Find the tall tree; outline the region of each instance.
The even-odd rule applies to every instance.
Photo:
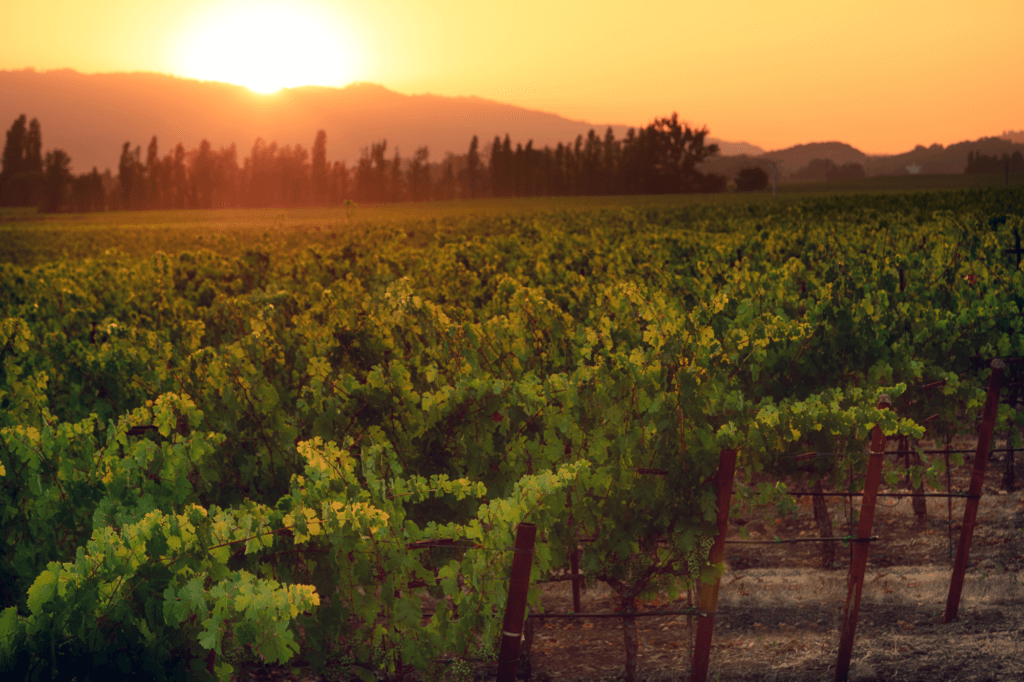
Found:
[[[523,196],[535,196],[538,194],[536,185],[537,167],[537,162],[532,139],[526,142],[516,168],[519,175],[518,185]]]
[[[474,198],[478,196],[480,176],[480,166],[481,164],[478,149],[478,138],[475,134],[471,141],[467,157],[467,163],[466,168],[461,171],[459,179],[462,186],[462,197]]]
[[[147,167],[141,163],[141,146],[137,146],[132,150],[129,142],[125,141],[119,161],[118,190],[116,194],[115,205],[122,210],[139,210],[147,207],[151,204],[148,196],[149,184],[147,177]]]
[[[602,152],[603,148],[600,139],[592,128],[588,133],[583,151],[582,168],[582,192],[588,195],[600,194],[603,173],[602,164]]]
[[[574,195],[582,194],[584,190],[584,176],[583,172],[584,158],[583,136],[578,134],[573,146],[571,158],[572,162],[570,176],[570,193]]]
[[[718,153],[719,149],[715,144],[704,146],[704,140],[709,131],[706,126],[700,130],[693,130],[686,124],[680,125],[677,115],[674,111],[671,117],[657,119],[646,128],[651,144],[650,162],[652,171],[647,191],[657,194],[702,191],[706,177],[696,170],[696,165],[710,156]]]
[[[203,139],[198,150],[189,155],[191,159],[189,178],[191,205],[197,208],[212,209],[216,178],[215,167],[215,162],[209,140]]]
[[[427,146],[418,148],[410,163],[407,175],[408,179],[408,188],[410,199],[414,201],[425,201],[431,199],[431,182],[429,170],[429,151]]]
[[[646,128],[630,128],[622,145],[622,156],[620,164],[620,191],[624,194],[641,194],[647,191],[653,160]]]
[[[615,140],[613,129],[610,125],[606,131],[603,144],[603,156],[602,167],[604,175],[602,189],[602,193],[607,194],[613,194],[617,192],[618,171],[621,149],[619,142]]]
[[[381,202],[385,200],[386,192],[388,162],[385,157],[387,141],[383,140],[378,143],[372,143],[370,148],[364,148],[356,170],[356,187],[357,199],[361,202]]]
[[[0,171],[0,205],[13,206],[35,206],[39,204],[42,185],[41,137],[39,122],[34,118],[26,128],[26,115],[20,115],[7,132]]]
[[[283,205],[288,206],[297,206],[308,205],[312,198],[311,192],[309,154],[300,144],[293,147],[287,146],[280,152],[277,165],[281,186]]]
[[[261,138],[257,138],[244,165],[244,170],[247,205],[257,207],[280,205],[280,188],[281,184],[277,176],[277,142],[268,144]]]
[[[489,165],[491,192],[492,196],[503,196],[504,172],[500,137],[496,135],[492,144]]]
[[[560,142],[555,149],[552,160],[552,179],[549,188],[550,192],[555,195],[564,195],[567,190],[567,154],[568,150],[567,146]]]
[[[390,176],[388,180],[388,201],[402,201],[405,197],[405,185],[402,170],[402,162],[398,148],[396,147],[394,156],[390,166]]]
[[[340,205],[346,200],[352,198],[351,174],[345,163],[336,161],[332,167],[330,175],[330,188],[329,203],[332,205]]]
[[[362,148],[360,158],[354,170],[355,178],[355,189],[356,197],[359,202],[374,201],[373,197],[375,185],[373,175],[373,163],[371,148]]]
[[[213,202],[214,207],[234,207],[239,206],[239,177],[240,173],[237,160],[237,146],[233,143],[227,148],[221,148],[220,152],[215,155],[215,186],[216,192]]]
[[[182,144],[178,142],[173,152],[166,157],[164,162],[168,179],[170,202],[171,207],[182,210],[188,206],[189,198],[189,191],[187,174],[185,166],[186,153]]]
[[[27,118],[23,113],[14,122],[6,134],[6,141],[2,158],[2,168],[0,172],[5,178],[10,177],[24,170],[25,143]]]
[[[317,132],[312,150],[311,171],[312,194],[314,203],[318,205],[326,205],[330,199],[329,168],[326,155],[326,132],[322,129]]]
[[[37,119],[33,118],[30,123],[29,127],[25,140],[25,153],[23,170],[29,173],[42,173],[43,167],[41,129],[40,125]]]
[[[514,180],[513,176],[514,170],[514,162],[513,153],[511,145],[510,137],[506,132],[501,149],[503,183],[503,192],[502,196],[511,196],[514,192]]]
[[[525,155],[521,143],[517,143],[512,159],[511,165],[513,178],[512,184],[514,196],[526,196],[527,192],[525,180],[526,172],[526,164]]]
[[[444,164],[444,169],[436,191],[437,197],[443,200],[451,200],[457,198],[458,192],[458,188],[454,172],[454,160],[450,152]]]
[[[105,192],[102,177],[94,166],[91,173],[78,176],[72,180],[71,209],[78,212],[104,211],[105,201]]]
[[[164,208],[164,194],[162,166],[159,157],[157,136],[153,135],[147,149],[146,164],[145,168],[147,203],[147,208]]]
[[[133,191],[137,176],[136,159],[131,150],[130,141],[126,141],[123,145],[119,163],[120,206],[122,210],[128,210],[132,208],[131,204],[131,200],[134,193]]]
[[[70,171],[70,158],[64,150],[57,149],[47,153],[45,161],[43,210],[47,212],[58,212],[66,209],[68,204],[68,192],[72,177]]]

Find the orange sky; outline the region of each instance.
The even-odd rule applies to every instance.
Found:
[[[1024,127],[1024,0],[810,0],[747,0],[591,2],[480,0],[418,1],[406,0],[170,1],[106,0],[102,3],[62,0],[35,0],[7,5],[0,37],[0,69],[70,68],[83,72],[156,71],[211,80],[227,80],[263,90],[309,83],[341,85],[368,80],[406,94],[475,95],[594,123],[640,125],[675,111],[694,126],[707,125],[715,138],[754,143],[769,151],[805,142],[839,140],[872,154],[897,153],[937,142],[945,145]]]

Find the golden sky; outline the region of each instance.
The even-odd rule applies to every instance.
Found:
[[[343,85],[355,81],[376,82],[401,93],[476,96],[550,112],[596,124],[642,125],[675,111],[693,126],[707,125],[715,138],[749,142],[770,150],[807,142],[840,140],[871,154],[900,153],[920,144],[949,144],[1024,127],[1024,0],[748,0],[589,2],[550,0],[290,0],[284,1],[189,0],[34,0],[6,4],[0,35],[0,69],[74,69],[81,72],[155,71],[208,80],[228,80],[262,90],[305,84]]]

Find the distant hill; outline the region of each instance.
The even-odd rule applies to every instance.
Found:
[[[481,154],[487,158],[494,137],[509,134],[513,145],[533,140],[535,147],[571,142],[593,129],[602,137],[607,127],[474,97],[446,97],[431,95],[402,95],[375,84],[361,83],[342,88],[310,86],[288,89],[267,97],[237,85],[184,79],[156,73],[121,73],[86,75],[71,70],[41,71],[0,71],[0,128],[5,131],[20,113],[40,120],[45,149],[60,148],[68,152],[76,172],[109,168],[116,174],[121,146],[126,140],[145,149],[153,135],[157,136],[161,157],[180,141],[188,151],[198,147],[201,139],[208,139],[215,149],[236,143],[239,163],[248,155],[257,136],[281,146],[301,144],[308,151],[319,128],[327,132],[328,159],[356,163],[362,149],[385,138],[388,142],[387,157],[392,157],[396,146],[406,160],[421,146],[428,145],[432,162],[441,161],[447,153],[466,154],[472,136],[478,134]],[[708,139],[719,144],[723,153],[762,153],[755,145]],[[612,125],[616,138],[624,138],[628,126]]]
[[[744,142],[727,142],[708,136],[706,144],[718,144],[720,155],[725,156],[735,156],[742,155],[755,156],[764,154],[764,149],[755,145]]]
[[[723,175],[733,179],[741,169],[757,166],[771,173],[770,161],[776,162],[777,181],[781,182],[786,181],[794,173],[816,159],[827,159],[840,166],[851,162],[863,164],[868,156],[847,144],[839,142],[823,142],[797,145],[786,149],[754,154],[743,154],[736,156],[725,156],[708,160],[701,165],[701,171]]]
[[[510,135],[513,145],[533,140],[535,148],[571,142],[593,129],[602,137],[608,125],[574,120],[480,98],[398,94],[376,84],[362,83],[340,88],[312,86],[287,89],[268,97],[233,84],[185,79],[156,73],[119,73],[86,75],[70,70],[44,71],[0,71],[0,133],[6,130],[20,113],[40,119],[44,149],[62,148],[70,154],[75,172],[109,168],[116,174],[121,146],[126,140],[145,149],[153,135],[157,135],[161,157],[180,142],[188,151],[197,148],[204,137],[215,149],[236,144],[239,163],[247,157],[257,137],[283,146],[298,144],[309,150],[318,129],[327,131],[328,158],[354,164],[369,144],[387,139],[389,159],[397,147],[406,160],[421,146],[428,145],[433,163],[443,160],[446,154],[465,155],[472,135],[478,135],[482,157],[487,158],[494,136]],[[860,163],[868,176],[906,174],[908,165],[922,173],[963,173],[970,150],[996,156],[1024,149],[1024,131],[1009,131],[1000,136],[962,142],[946,147],[935,144],[896,155],[871,157],[843,142],[816,142],[770,152],[747,142],[731,142],[709,137],[705,142],[719,144],[721,154],[702,163],[701,170],[733,178],[740,169],[757,165],[771,171],[769,161],[775,161],[780,183],[816,159],[827,159],[838,165]],[[623,139],[629,127],[612,124],[616,138]],[[667,115],[672,112],[657,112],[651,117]]]
[[[940,144],[932,144],[929,148],[919,145],[910,151],[895,155],[868,155],[847,144],[839,142],[809,143],[756,155],[723,156],[707,160],[699,167],[704,172],[717,173],[732,179],[742,168],[759,167],[771,173],[771,161],[776,162],[777,181],[788,182],[793,175],[806,168],[811,161],[824,158],[839,166],[850,163],[860,164],[868,177],[886,175],[905,175],[915,171],[920,174],[959,174],[964,172],[970,151],[998,157],[1018,151],[1024,152],[1024,143],[1015,143],[1006,138],[988,137],[972,141],[964,141],[945,147]]]

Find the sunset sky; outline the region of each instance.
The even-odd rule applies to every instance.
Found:
[[[486,1],[340,0],[237,1],[35,0],[7,4],[0,34],[0,70],[71,68],[81,72],[155,71],[202,79],[235,82],[263,91],[304,84],[344,85],[354,81],[374,82],[401,93],[483,97],[599,124],[643,125],[674,110],[693,126],[707,125],[715,138],[749,142],[770,150],[807,142],[841,140],[869,154],[900,153],[920,144],[947,144],[1024,128],[1024,0],[707,1],[635,2]]]

